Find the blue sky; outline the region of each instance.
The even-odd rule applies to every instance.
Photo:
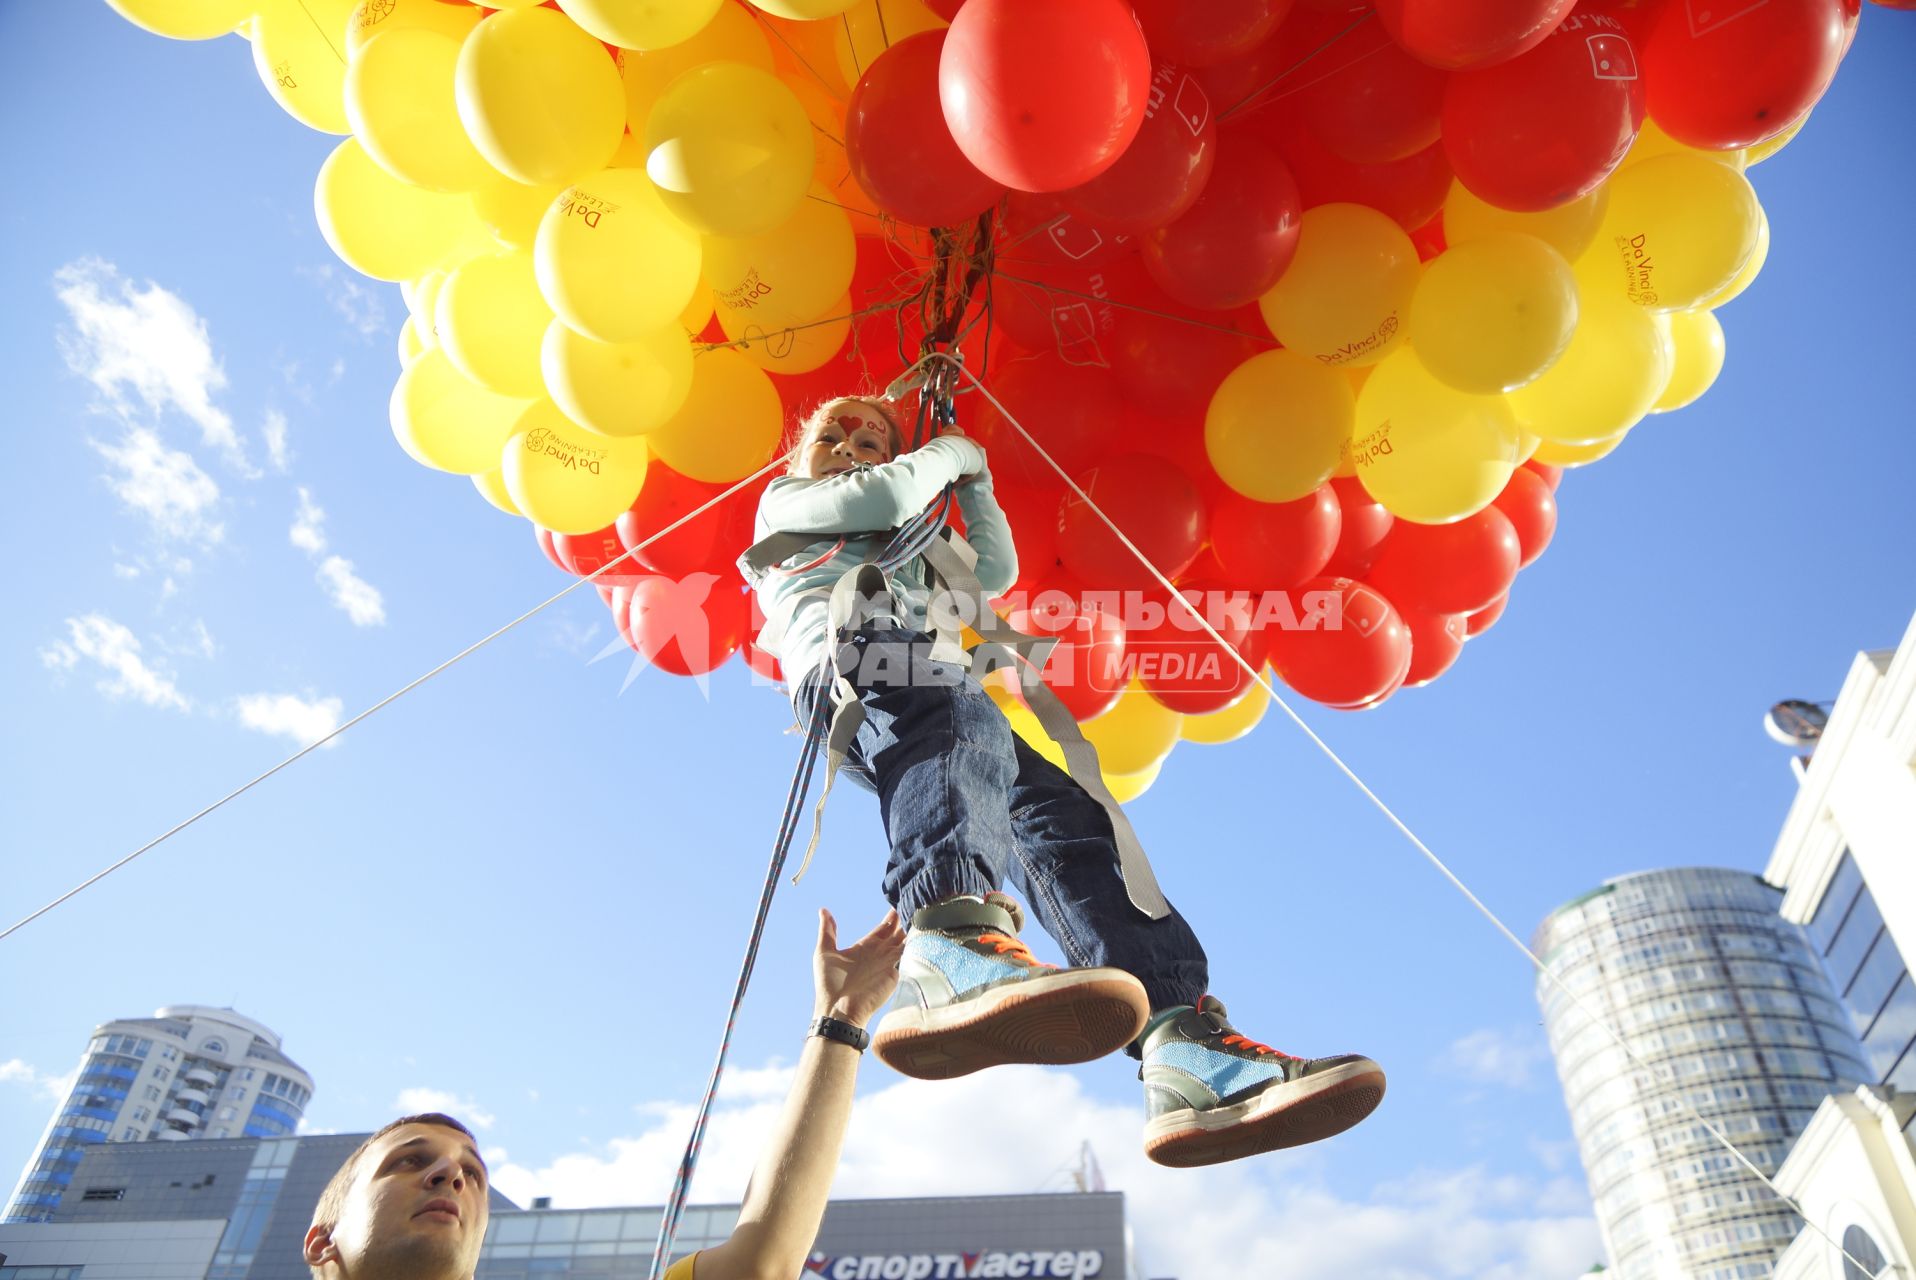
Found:
[[[169,43],[89,3],[0,6],[2,377],[19,446],[0,525],[7,546],[0,912],[10,922],[284,756],[300,726],[354,713],[563,585],[520,523],[400,453],[386,424],[402,300],[333,261],[312,220],[311,183],[332,142],[284,117],[260,87],[243,40]],[[10,980],[0,1002],[0,1171],[13,1178],[94,1023],[175,1003],[230,1004],[276,1028],[317,1081],[311,1128],[371,1129],[410,1099],[446,1097],[479,1123],[508,1193],[584,1205],[659,1197],[713,1052],[794,750],[781,702],[728,665],[709,688],[592,659],[610,634],[597,599],[583,591],[3,944]],[[1680,863],[1762,868],[1792,793],[1787,753],[1762,736],[1761,713],[1780,697],[1833,697],[1855,649],[1895,644],[1913,611],[1906,302],[1916,278],[1910,242],[1916,20],[1868,6],[1855,50],[1799,140],[1753,173],[1776,236],[1764,275],[1723,313],[1729,363],[1699,406],[1645,424],[1611,459],[1565,478],[1556,543],[1517,583],[1509,612],[1440,682],[1367,714],[1302,713],[1520,935],[1554,906],[1616,873]],[[1218,993],[1245,1032],[1296,1052],[1367,1051],[1390,1071],[1390,1096],[1372,1122],[1322,1148],[1194,1174],[1156,1170],[1138,1153],[1139,1089],[1123,1059],[1066,1071],[1003,1071],[944,1086],[909,1084],[871,1063],[841,1189],[847,1195],[1062,1189],[1057,1171],[1087,1138],[1131,1209],[1155,1275],[1280,1261],[1294,1276],[1530,1276],[1581,1272],[1599,1251],[1524,961],[1275,713],[1245,742],[1180,749],[1132,813],[1168,889],[1207,941]],[[813,909],[829,904],[850,931],[880,914],[878,829],[871,801],[845,788],[810,877],[780,895],[696,1199],[735,1196],[806,1020]],[[116,371],[98,361],[107,332],[131,355]],[[975,1144],[979,1115],[997,1115],[1001,1146]]]

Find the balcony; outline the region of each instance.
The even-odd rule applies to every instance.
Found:
[[[203,1107],[210,1103],[211,1099],[205,1091],[195,1088],[182,1088],[176,1092],[175,1097],[178,1101],[195,1103]]]
[[[193,1112],[183,1107],[174,1107],[166,1112],[163,1118],[168,1122],[182,1124],[189,1129],[196,1127],[199,1123],[200,1117]]]
[[[195,1066],[182,1073],[182,1079],[192,1084],[210,1089],[216,1089],[220,1081],[217,1073],[203,1066]]]
[[[162,1141],[181,1141],[186,1140],[191,1136],[188,1132],[164,1127],[153,1134],[154,1139]]]

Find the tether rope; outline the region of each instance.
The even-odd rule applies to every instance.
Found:
[[[1270,697],[1272,701],[1419,853],[1529,961],[1538,972],[1596,1026],[1638,1071],[1651,1071],[1618,1031],[1557,976],[1527,944],[1523,942],[1391,808],[1285,700],[1261,670],[1253,666],[1234,645],[1228,642],[1074,479],[1036,440],[998,398],[957,361],[959,375],[969,378],[976,389],[1031,448],[1062,478],[1068,487],[1175,600],[1180,602],[1201,627]],[[1868,1274],[1869,1268],[1853,1257],[1768,1176],[1678,1091],[1677,1099],[1684,1110],[1736,1160],[1838,1252]],[[930,353],[924,360],[947,358],[941,353]]]

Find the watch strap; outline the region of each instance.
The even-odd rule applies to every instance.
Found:
[[[871,1036],[865,1029],[849,1022],[826,1016],[818,1018],[811,1026],[809,1034],[851,1046],[862,1053],[869,1047]]]

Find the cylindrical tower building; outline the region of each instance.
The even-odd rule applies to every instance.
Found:
[[[1637,1064],[1550,978],[1539,974],[1537,992],[1603,1234],[1617,1280],[1762,1280],[1802,1225],[1796,1215],[1699,1125],[1684,1103],[1706,1118],[1766,1175],[1773,1175],[1823,1097],[1869,1078],[1861,1047],[1814,954],[1798,930],[1777,914],[1782,892],[1746,871],[1690,867],[1622,876],[1556,910],[1540,925],[1532,945],[1548,971],[1626,1040]]]

